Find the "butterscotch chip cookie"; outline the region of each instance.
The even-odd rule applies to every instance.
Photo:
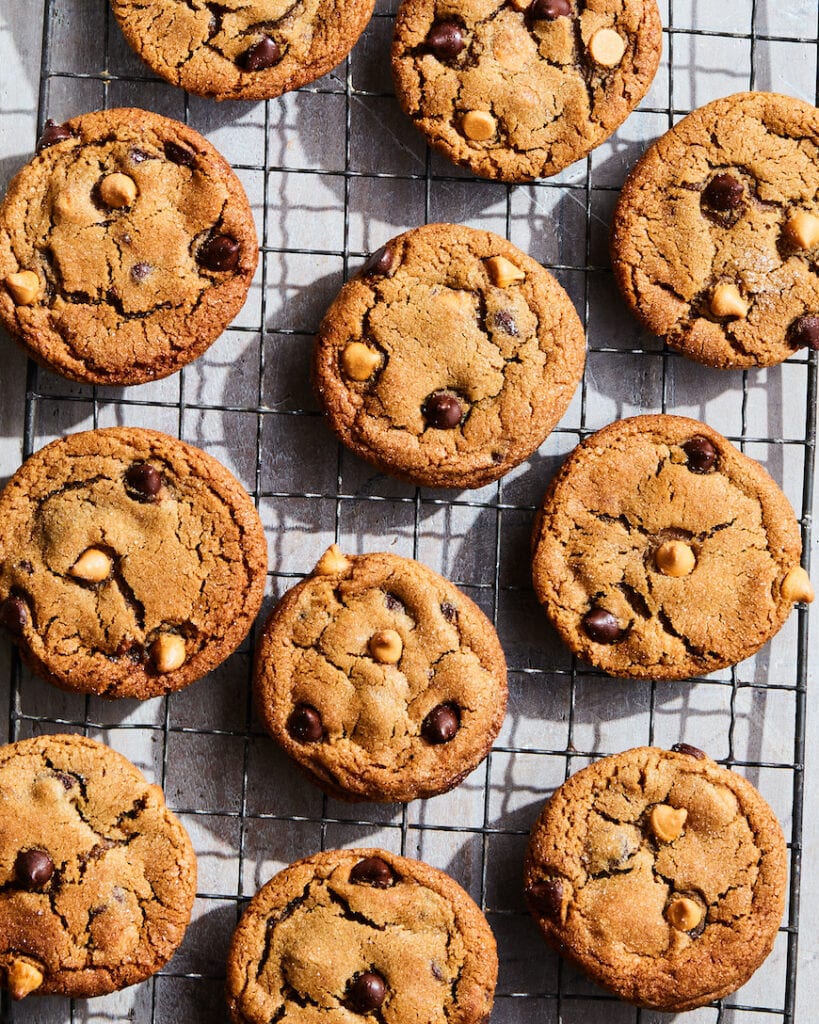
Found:
[[[344,556],[335,545],[320,560],[313,575],[287,592],[271,615],[257,644],[255,690],[259,712],[266,729],[326,793],[345,800],[406,801],[445,792],[459,783],[487,755],[505,714],[507,694],[505,659],[495,631],[480,609],[451,583],[416,561],[384,553]]]
[[[435,149],[481,176],[508,181],[521,181],[555,174],[606,140],[643,98],[657,70],[661,51],[661,23],[655,0],[494,0],[479,4],[427,0],[404,0],[398,11],[392,53],[396,93],[402,107]]]
[[[242,308],[257,263],[258,247],[251,211],[241,183],[219,153],[199,133],[176,121],[138,109],[117,109],[83,115],[60,125],[49,122],[38,144],[38,155],[16,175],[0,208],[0,321],[36,361],[68,378],[86,383],[130,385],[172,374],[206,350]]]
[[[299,87],[328,73],[349,53],[372,16],[375,0],[309,0],[295,6],[282,0],[255,0],[251,3],[189,3],[173,0],[112,0],[112,8],[127,41],[147,65],[164,79],[191,92],[218,99],[265,99]]]
[[[32,669],[62,688],[110,697],[148,698],[187,686],[223,661],[244,638],[259,608],[265,583],[266,545],[263,529],[251,499],[227,469],[199,449],[158,432],[133,428],[110,428],[71,435],[52,443],[26,461],[0,496],[0,620]]]
[[[423,863],[377,849],[330,850],[296,862],[272,878],[252,899],[234,934],[228,959],[227,994],[232,1020],[238,1024],[262,1024],[281,1019],[325,1020],[328,1024],[342,1024],[363,1017],[402,1024],[483,1024],[490,1019],[497,973],[496,941],[484,916],[465,891],[446,874]]]
[[[655,414],[618,421],[586,439],[569,457],[547,490],[533,531],[533,577],[536,593],[563,640],[576,654],[611,675],[675,679],[704,674],[749,657],[780,629],[795,602],[813,600],[812,586],[800,563],[801,543],[798,525],[789,502],[762,467],[705,424],[682,417]]]
[[[800,348],[819,349],[819,113],[814,106],[791,97],[761,92],[740,93],[711,103],[691,113],[649,149],[626,180],[613,219],[611,237],[612,262],[619,287],[637,319],[689,358],[720,368],[777,365]]]
[[[524,864],[527,905],[549,943],[601,985],[638,1006],[670,1012],[688,1011],[736,990],[752,975],[773,948],[784,907],[787,855],[781,829],[769,805],[746,779],[720,766],[695,748],[680,744],[672,752],[646,746],[605,758],[573,775],[546,803],[532,832]]]
[[[319,331],[314,356],[314,381],[331,427],[345,445],[383,471],[428,487],[479,487],[494,480],[528,457],[542,442],[566,410],[582,374],[585,356],[583,327],[567,294],[542,266],[496,234],[451,224],[433,224],[411,230],[389,241],[341,291],[326,314]]]
[[[0,747],[0,982],[16,1000],[30,994],[57,994],[74,997],[98,996],[144,980],[164,965],[181,942],[190,917],[196,889],[196,860],[188,835],[176,817],[167,809],[161,788],[149,784],[135,766],[111,748],[78,735],[48,735]]]

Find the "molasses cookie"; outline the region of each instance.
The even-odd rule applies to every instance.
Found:
[[[763,468],[702,422],[676,416],[652,415],[618,421],[586,439],[568,458],[547,491],[533,533],[533,576],[535,589],[557,631],[572,650],[594,666],[616,676],[675,679],[705,674],[750,656],[780,629],[795,602],[813,600],[813,589],[800,561],[800,531],[789,502]]]
[[[112,697],[148,698],[184,687],[222,662],[245,637],[259,608],[265,583],[267,544],[254,503],[228,470],[201,450],[158,432],[133,428],[110,428],[71,435],[52,443],[26,461],[0,496],[0,620],[32,669],[61,688]]]
[[[480,4],[434,0],[404,0],[398,11],[391,57],[398,101],[431,145],[450,159],[487,178],[515,182],[553,175],[585,155],[609,137],[643,98],[657,70],[661,51],[661,23],[655,0],[489,0]]]
[[[525,862],[525,883],[528,906],[548,942],[599,984],[638,1006],[674,1013],[693,1009],[736,990],[748,980],[772,949],[783,913],[787,878],[787,854],[782,831],[770,807],[748,780],[716,764],[699,749],[682,744],[669,751],[644,746],[602,759],[569,778],[548,801],[532,831]]]
[[[440,794],[457,785],[487,754],[504,718],[507,695],[505,659],[493,626],[477,606],[448,581],[416,561],[385,553],[344,556],[334,544],[322,557],[311,576],[287,592],[272,613],[257,644],[255,687],[258,711],[267,730],[318,786],[335,798],[350,800],[403,801]]]
[[[314,381],[332,429],[346,446],[383,471],[420,485],[434,487],[478,487],[495,480],[529,456],[542,442],[566,410],[582,374],[585,356],[583,327],[567,294],[543,266],[494,233],[451,224],[433,224],[411,230],[386,243],[342,289],[320,326],[314,356]]]
[[[650,148],[627,178],[613,218],[611,237],[612,262],[619,287],[637,319],[689,358],[719,368],[769,366],[781,362],[800,348],[819,348],[819,110],[793,97],[751,91],[719,99],[691,113]]]
[[[127,41],[146,64],[165,80],[198,95],[223,99],[266,99],[309,83],[330,71],[346,57],[371,18],[375,0],[309,0],[297,6],[280,0],[256,0],[252,3],[182,3],[176,0],[112,0],[112,7]]]
[[[181,942],[190,917],[196,889],[196,860],[188,835],[166,806],[161,788],[148,784],[136,767],[113,749],[78,735],[47,735],[0,747],[0,982],[16,1000],[30,994],[55,994],[81,998],[104,994],[144,980],[164,965]]]
[[[281,1019],[323,1020],[328,1024],[344,1024],[360,1016],[400,1024],[486,1024],[492,1007],[498,966],[495,941],[485,917],[464,890],[446,874],[423,863],[375,848],[325,851],[291,864],[267,883],[252,899],[234,934],[228,961],[226,996],[234,1024],[262,1024]]]
[[[222,333],[244,303],[257,262],[258,246],[250,208],[242,186],[228,164],[202,136],[183,124],[143,110],[119,109],[86,114],[59,125],[49,121],[38,144],[38,154],[13,180],[0,209],[0,321],[36,361],[70,379],[87,383],[129,385],[167,376],[197,357]]]

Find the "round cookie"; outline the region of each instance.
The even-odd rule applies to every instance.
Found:
[[[267,548],[263,529],[251,499],[227,469],[201,450],[159,432],[133,428],[112,428],[74,434],[51,443],[25,462],[0,496],[0,622],[19,646],[24,660],[33,670],[64,689],[112,697],[150,698],[186,686],[222,662],[245,637],[260,606],[265,583]]]
[[[144,110],[119,109],[86,114],[59,125],[49,122],[38,144],[38,155],[14,177],[0,209],[0,321],[35,361],[68,378],[86,383],[128,385],[168,376],[201,354],[224,330],[243,305],[257,264],[258,246],[251,211],[241,183],[219,153],[201,135],[181,123]]]
[[[397,97],[404,111],[437,151],[484,177],[514,182],[553,175],[584,156],[610,136],[644,97],[658,67],[662,42],[660,15],[654,0],[483,0],[479,3],[403,0],[397,15],[392,52],[392,65]]]
[[[652,415],[617,421],[583,441],[568,458],[546,492],[533,532],[533,577],[536,593],[564,642],[584,660],[614,676],[678,679],[705,674],[750,656],[780,629],[795,602],[814,599],[810,580],[800,565],[800,531],[789,502],[762,467],[705,424],[678,416]]]
[[[416,561],[385,553],[344,556],[334,544],[321,558],[312,575],[286,593],[272,613],[256,646],[255,699],[265,728],[318,786],[331,796],[347,800],[402,801],[439,794],[456,786],[487,754],[502,724],[507,701],[506,664],[496,633],[482,611],[454,585]]]
[[[432,224],[399,235],[377,251],[334,300],[321,324],[314,354],[314,382],[331,427],[345,445],[383,471],[420,485],[434,487],[478,487],[495,480],[529,456],[543,441],[567,408],[584,369],[585,341],[582,325],[566,292],[542,266],[496,234],[451,224]]]
[[[646,327],[689,358],[721,368],[775,365],[802,347],[819,349],[819,113],[815,107],[793,97],[753,91],[722,98],[694,111],[648,149],[626,180],[612,220],[611,257],[617,282],[633,313]]]
[[[549,943],[601,985],[637,1006],[677,1013],[701,1006],[740,988],[771,951],[783,913],[787,880],[787,852],[781,829],[769,805],[746,779],[720,766],[697,749],[680,743],[671,752],[646,746],[602,759],[567,779],[546,804],[532,830],[525,863],[525,884],[528,907]]]
[[[374,0],[308,0],[297,7],[280,0],[255,0],[251,3],[181,3],[177,0],[111,0],[113,9],[126,40],[151,69],[167,81],[199,95],[221,99],[266,99],[293,90],[329,72],[348,55],[373,14]]]
[[[234,1024],[263,1024],[284,1018],[324,1021],[328,1024],[347,1024],[359,1016],[400,1024],[486,1024],[493,1004],[498,964],[494,938],[485,917],[465,891],[445,873],[422,863],[375,848],[325,851],[291,864],[267,883],[252,899],[233,936],[227,968],[227,999]]]
[[[196,890],[196,858],[186,831],[166,806],[161,788],[148,784],[136,767],[113,749],[78,735],[47,735],[0,747],[0,982],[17,1000],[29,994],[56,994],[81,998],[104,994],[141,981],[160,969],[178,948],[188,924]]]

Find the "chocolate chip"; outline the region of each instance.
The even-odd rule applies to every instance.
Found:
[[[806,314],[798,318],[791,324],[788,334],[790,343],[796,347],[806,347],[814,351],[819,350],[819,315],[813,314]]]
[[[717,450],[709,439],[700,435],[696,435],[681,446],[686,454],[689,468],[695,473],[707,473],[714,467],[717,457]]]
[[[221,272],[234,270],[238,266],[240,253],[240,245],[235,239],[227,235],[215,235],[201,246],[196,257],[198,263],[208,269],[214,271]]]
[[[447,621],[452,622],[456,622],[458,617],[458,611],[453,605],[448,602],[443,602],[440,606],[442,614]]]
[[[153,268],[149,263],[143,262],[139,262],[132,267],[130,272],[133,280],[138,283],[144,281],[151,273]]]
[[[0,624],[14,635],[21,636],[29,620],[28,610],[24,601],[18,597],[12,595],[6,598],[0,605]]]
[[[742,182],[731,174],[723,173],[715,176],[704,189],[702,195],[702,203],[711,210],[723,213],[736,209],[742,205],[744,200],[744,191]]]
[[[445,392],[436,392],[429,396],[425,401],[422,407],[422,413],[428,425],[438,429],[452,429],[459,425],[463,414],[461,403],[455,395]]]
[[[434,977],[438,980],[443,980],[444,975],[439,965],[435,961],[431,961],[431,971]]]
[[[394,594],[388,591],[385,595],[385,604],[388,610],[393,611],[400,611],[404,609],[403,602]]]
[[[54,871],[54,862],[47,852],[37,849],[19,851],[15,863],[15,871],[17,879],[21,885],[28,889],[42,888],[50,879]]]
[[[671,751],[683,754],[699,759],[706,759],[707,757],[706,753],[700,749],[685,743],[677,743],[672,746]]]
[[[388,246],[384,246],[374,252],[365,263],[362,269],[363,274],[372,276],[379,275],[387,275],[392,268],[393,260],[393,255],[392,251]]]
[[[302,743],[315,742],[321,739],[324,733],[321,715],[314,707],[306,704],[299,704],[291,714],[287,724],[288,731],[293,738]]]
[[[370,885],[377,888],[387,888],[395,884],[395,876],[391,868],[383,859],[376,857],[367,857],[358,862],[351,871],[349,880],[353,883]]]
[[[350,985],[347,994],[347,1004],[352,1011],[360,1014],[364,1014],[379,1008],[383,1003],[386,996],[386,985],[383,978],[375,972],[366,972],[358,976]]]
[[[148,463],[137,463],[128,468],[125,474],[126,484],[144,499],[151,500],[159,493],[162,483],[162,475],[155,467]]]
[[[589,638],[596,643],[609,644],[614,643],[622,637],[623,632],[616,617],[608,610],[601,608],[594,608],[583,617],[582,623],[584,630]]]
[[[78,785],[78,779],[73,775],[65,772],[54,770],[53,775],[58,778],[66,791],[69,791]]]
[[[435,56],[442,60],[450,59],[456,57],[464,48],[463,34],[459,25],[453,21],[444,21],[434,24],[427,36],[426,41]]]
[[[23,559],[19,564],[19,568],[27,574],[32,575],[34,571],[33,564],[27,559]]]
[[[529,9],[529,14],[532,20],[555,20],[560,17],[569,16],[573,13],[569,0],[534,0]]]
[[[196,156],[194,152],[172,141],[166,141],[163,147],[166,158],[170,161],[178,165],[187,166],[192,166],[195,162]]]
[[[460,713],[458,707],[452,703],[443,703],[433,708],[427,715],[422,723],[421,734],[428,743],[437,745],[449,742],[454,738],[460,728]]]
[[[239,62],[244,69],[251,72],[267,69],[278,63],[282,56],[282,48],[269,36],[265,35],[250,47],[242,56]]]
[[[544,914],[556,921],[561,917],[563,894],[563,885],[559,879],[549,879],[534,883],[527,887],[525,895],[530,906],[539,913]]]
[[[74,137],[74,133],[62,124],[57,123],[52,119],[47,119],[44,129],[36,145],[36,152],[40,152],[44,149],[66,139]]]
[[[705,917],[704,915],[699,923],[696,927],[688,931],[687,934],[693,939],[699,938],[704,932],[706,923]]]
[[[510,311],[502,310],[495,313],[494,318],[494,324],[496,328],[513,337],[518,337],[518,330],[517,325]]]
[[[132,148],[129,152],[129,157],[132,163],[139,164],[151,158],[150,154],[138,148]]]

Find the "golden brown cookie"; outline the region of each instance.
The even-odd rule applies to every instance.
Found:
[[[296,862],[275,876],[254,896],[234,934],[228,961],[227,998],[234,1024],[260,1024],[289,1019],[332,1024],[350,1024],[360,1018],[400,1024],[487,1024],[492,1006],[498,966],[495,942],[486,919],[465,891],[445,873],[422,863],[378,849],[329,850]]]
[[[344,556],[334,544],[321,558],[312,576],[287,592],[272,613],[257,644],[255,688],[257,706],[265,727],[316,784],[335,798],[350,800],[404,801],[443,793],[458,784],[487,754],[502,724],[507,700],[506,667],[503,652],[491,623],[476,605],[448,581],[416,561],[385,553]]]
[[[143,110],[119,109],[86,114],[59,125],[49,122],[38,144],[38,155],[14,178],[0,209],[0,321],[36,361],[70,379],[88,383],[129,385],[168,376],[201,354],[224,330],[244,303],[257,262],[258,246],[250,207],[239,179],[212,145],[194,130],[176,121]]]
[[[22,741],[0,748],[0,982],[16,1000],[33,993],[83,997],[101,995],[144,980],[163,966],[181,942],[191,914],[196,888],[196,858],[186,831],[166,806],[161,788],[148,784],[138,769],[113,749],[78,735],[50,735]]]
[[[800,567],[801,540],[798,524],[787,499],[764,469],[704,423],[681,417],[654,414],[618,421],[588,438],[570,455],[545,494],[533,531],[533,579],[537,595],[565,643],[589,663],[615,676],[678,679],[707,673],[750,656],[779,630],[796,602],[814,599],[808,574]]]
[[[761,91],[728,96],[694,111],[652,146],[629,175],[614,214],[611,237],[612,262],[618,284],[633,313],[650,330],[692,359],[720,368],[766,366],[779,363],[802,347],[819,350],[819,112],[814,106],[791,97]]]
[[[134,428],[112,428],[70,435],[47,446],[24,463],[0,496],[0,620],[33,670],[64,689],[115,697],[148,698],[187,686],[223,661],[245,637],[258,611],[264,590],[267,551],[264,531],[251,499],[227,469],[205,452],[162,433]]]
[[[320,326],[314,356],[314,383],[332,429],[344,444],[383,471],[421,485],[435,487],[478,487],[493,481],[528,457],[542,442],[567,409],[583,371],[586,347],[582,325],[566,292],[542,266],[496,234],[457,225],[435,224],[413,229],[387,242],[341,290]]]
[[[484,0],[480,3],[403,0],[398,12],[391,55],[398,101],[432,146],[448,158],[482,176],[511,182],[553,175],[586,154],[609,137],[643,98],[658,67],[661,50],[661,23],[655,0]]]
[[[748,780],[716,764],[701,751],[681,743],[672,752],[646,746],[602,759],[574,775],[552,795],[533,828],[526,857],[525,880],[527,903],[548,942],[599,984],[639,1006],[675,1013],[696,1008],[736,990],[752,975],[772,949],[783,913],[787,880],[787,853],[782,831],[770,807]]]

